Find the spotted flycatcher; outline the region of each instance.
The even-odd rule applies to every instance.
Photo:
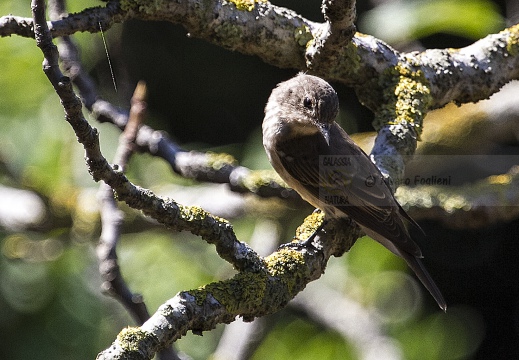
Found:
[[[365,233],[395,254],[403,258],[435,299],[441,309],[446,310],[446,303],[440,291],[420,260],[423,256],[420,249],[410,236],[403,220],[421,230],[414,220],[399,205],[378,169],[360,147],[355,144],[348,135],[335,121],[338,114],[339,106],[337,94],[327,82],[317,77],[304,74],[299,74],[293,78],[278,85],[272,92],[265,109],[265,117],[263,123],[263,143],[271,164],[285,182],[311,204],[324,211],[327,216],[335,218],[349,217],[355,221]]]

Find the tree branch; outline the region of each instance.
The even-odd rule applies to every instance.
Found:
[[[469,229],[475,229],[489,226],[498,222],[505,223],[517,218],[519,214],[519,208],[517,204],[519,200],[519,194],[516,190],[519,186],[519,167],[515,166],[507,174],[494,175],[474,183],[461,186],[442,186],[438,185],[422,186],[414,188],[410,187],[402,187],[397,192],[397,197],[400,204],[412,208],[411,215],[418,220],[423,218],[437,220],[452,228]]]
[[[308,282],[318,279],[323,273],[330,256],[338,256],[351,247],[359,234],[359,229],[349,222],[331,222],[325,227],[326,231],[315,233],[324,219],[324,213],[316,212],[306,218],[304,223],[297,229],[295,241],[265,258],[265,269],[255,272],[245,271],[241,272],[231,279],[206,285],[198,289],[181,292],[161,306],[153,316],[141,327],[123,329],[112,346],[98,355],[97,359],[110,359],[124,357],[135,359],[150,359],[159,349],[186,334],[188,330],[199,333],[213,329],[217,323],[231,323],[238,315],[246,321],[251,321],[256,317],[264,316],[280,310],[299,292],[304,289]],[[315,234],[311,247],[300,246],[304,241]]]
[[[308,68],[318,71],[322,67],[327,67],[327,64],[332,64],[338,60],[337,55],[341,53],[343,47],[346,47],[354,35],[356,28],[354,24],[356,16],[355,5],[357,1],[351,0],[323,0],[322,5],[322,10],[326,23],[319,27],[319,31],[315,35],[312,40],[307,43],[306,58],[306,64]]]
[[[422,71],[430,86],[433,100],[432,108],[440,107],[451,101],[461,103],[478,101],[497,91],[506,82],[518,78],[518,26],[513,26],[497,34],[490,35],[470,46],[461,49],[427,50],[421,53],[399,53],[378,39],[358,33],[353,37],[352,42],[347,42],[349,32],[353,27],[354,1],[325,1],[323,7],[327,23],[317,23],[309,21],[289,10],[275,6],[267,2],[256,2],[249,7],[241,8],[230,2],[216,1],[209,6],[203,7],[185,0],[173,3],[168,1],[137,1],[129,2],[109,1],[105,7],[90,8],[57,21],[49,22],[49,27],[54,37],[68,35],[81,31],[99,32],[99,22],[105,30],[115,23],[130,19],[155,20],[168,21],[184,25],[191,35],[230,49],[257,56],[278,67],[305,69],[305,55],[314,56],[306,47],[323,37],[323,28],[337,29],[329,40],[331,48],[334,39],[347,45],[337,49],[337,61],[312,69],[317,75],[342,82],[357,89],[363,102],[376,109],[386,84],[374,82],[373,77],[382,75],[385,70],[395,67],[400,61]],[[32,37],[27,30],[32,27],[32,20],[13,16],[0,17],[0,36],[18,35]],[[376,89],[379,96],[361,96]],[[474,79],[482,79],[474,86]]]
[[[102,288],[109,294],[116,298],[127,308],[138,324],[144,323],[150,316],[141,296],[132,293],[129,289],[121,274],[117,259],[116,249],[120,236],[123,214],[117,207],[112,188],[105,183],[102,183],[99,190],[99,198],[101,206],[101,211],[102,231],[96,251],[98,257],[100,274],[105,281]],[[120,136],[119,143],[114,159],[114,163],[124,170],[133,151],[132,143],[135,137],[142,120],[145,105],[143,105],[142,91],[137,90],[144,85],[139,84],[132,100],[132,104],[130,120],[126,129]]]
[[[358,236],[358,229],[349,232],[351,237],[342,238],[344,227],[354,228],[350,222],[344,222],[327,228],[330,234],[337,234],[331,238],[315,236],[312,249],[295,244],[284,248],[262,261],[248,246],[237,241],[232,230],[225,221],[213,217],[200,209],[183,207],[170,200],[160,198],[131,184],[121,172],[112,169],[100,152],[98,134],[83,118],[80,101],[74,94],[69,79],[62,75],[57,65],[58,53],[51,40],[50,33],[46,26],[43,0],[33,0],[32,6],[36,27],[36,40],[44,55],[44,71],[61,99],[67,120],[74,130],[79,141],[85,148],[89,170],[96,181],[102,179],[114,189],[120,199],[126,201],[130,206],[143,211],[160,222],[177,230],[188,230],[201,236],[211,243],[215,243],[218,253],[233,264],[241,272],[232,279],[180,294],[171,302],[167,303],[139,329],[123,331],[114,345],[122,344],[121,349],[147,357],[190,330],[197,332],[212,329],[218,322],[230,322],[239,314],[247,320],[264,315],[282,307],[311,281],[321,276],[329,256],[343,254]],[[299,232],[299,237],[307,238],[315,233],[324,215],[316,212]],[[114,356],[114,349],[109,349],[110,357]]]
[[[465,48],[457,49],[430,49],[419,54],[415,57],[430,85],[432,101],[430,108],[432,109],[441,107],[452,101],[458,104],[474,102],[487,98],[511,80],[519,78],[519,25],[515,25],[496,34],[490,35]]]

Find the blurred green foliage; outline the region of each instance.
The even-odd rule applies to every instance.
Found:
[[[324,330],[307,321],[289,315],[274,327],[270,333],[258,349],[252,358],[254,360],[268,359],[277,360],[289,359],[312,360],[354,359],[354,352],[351,346],[343,341],[342,338],[333,332]]]
[[[44,200],[54,222],[32,231],[0,230],[0,359],[92,359],[112,342],[122,327],[135,324],[122,306],[100,292],[101,280],[98,273],[94,247],[100,232],[95,195],[96,186],[87,172],[82,149],[63,116],[59,101],[41,70],[42,55],[33,40],[15,36],[0,39],[0,159],[7,168],[0,175],[0,183],[33,190]],[[423,291],[410,276],[404,275],[405,264],[373,241],[361,238],[346,257],[331,260],[326,274],[319,281],[344,293],[378,314],[386,330],[400,345],[406,359],[467,359],[477,348],[484,330],[478,315],[466,309],[454,309],[447,314],[438,314],[435,307],[424,307],[420,301]],[[150,226],[125,233],[118,248],[121,269],[131,289],[142,294],[151,312],[178,292],[232,276],[232,268],[215,254],[214,247],[191,235],[172,233]],[[379,7],[362,18],[361,29],[389,41],[402,41],[442,31],[478,38],[503,26],[503,20],[489,1],[401,1]],[[356,359],[353,346],[337,334],[296,316],[289,315],[275,324],[252,359]],[[161,160],[138,154],[131,160],[128,175],[137,184],[153,189],[172,182],[186,184],[193,183],[172,174],[168,165]],[[178,347],[194,359],[206,359],[216,347],[223,325],[201,337],[190,334],[178,341]],[[246,143],[227,148],[242,160],[245,166],[262,169],[269,166],[262,147],[260,134],[256,129]],[[75,37],[79,44],[87,70],[106,55],[99,34],[79,34]],[[111,159],[115,151],[119,132],[108,124],[94,124],[100,129],[102,148],[106,157]],[[30,15],[29,2],[4,0],[0,5],[0,14]],[[241,240],[248,241],[257,219],[252,217],[231,220]],[[295,228],[295,220],[280,217],[277,221],[285,233],[283,241],[288,241]],[[72,11],[101,4],[93,1],[68,1]],[[143,222],[136,213],[129,211],[127,221]],[[304,214],[293,212],[293,216],[299,220]]]
[[[359,31],[372,35],[392,44],[408,42],[438,33],[443,33],[461,36],[474,40],[481,38],[491,33],[497,32],[503,29],[505,25],[505,21],[496,5],[488,0],[459,0],[455,1],[443,0],[404,0],[400,1],[388,1],[359,17]]]

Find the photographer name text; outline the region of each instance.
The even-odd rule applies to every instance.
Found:
[[[400,181],[400,185],[404,185],[408,186],[412,185],[416,186],[417,185],[438,185],[447,186],[451,185],[451,175],[445,177],[431,176],[424,177],[419,175],[415,175],[414,177],[410,178],[408,177]]]

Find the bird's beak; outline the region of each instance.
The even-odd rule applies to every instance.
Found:
[[[318,127],[320,132],[324,138],[328,146],[329,144],[330,146],[330,136],[329,132],[330,128],[330,124],[324,124],[320,123],[322,124],[318,124]]]

